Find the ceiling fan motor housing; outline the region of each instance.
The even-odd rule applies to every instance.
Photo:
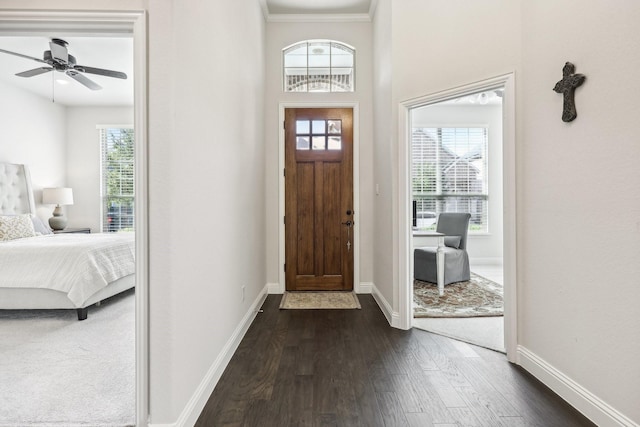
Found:
[[[61,46],[64,47],[68,46],[68,42],[67,42],[64,40],[56,38],[52,38],[51,41],[51,42]]]
[[[76,58],[72,55],[68,53],[68,59],[66,63],[65,63],[53,58],[50,50],[46,50],[48,51],[44,51],[43,60],[48,64],[54,67],[58,71],[64,71],[76,64]]]

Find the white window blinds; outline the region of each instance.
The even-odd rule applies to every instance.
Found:
[[[435,217],[442,212],[471,212],[470,232],[488,232],[488,216],[487,207],[488,193],[487,168],[488,131],[486,127],[444,127],[442,128],[412,128],[412,189],[414,204],[414,225],[419,229],[433,229],[435,225]]]
[[[130,231],[134,230],[134,196],[135,192],[134,181],[134,130],[130,128],[108,128],[100,128],[101,154],[102,196],[102,232]]]

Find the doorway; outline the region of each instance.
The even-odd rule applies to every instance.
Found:
[[[509,360],[514,361],[516,354],[516,308],[515,193],[515,149],[514,78],[509,74],[411,100],[401,104],[400,113],[400,157],[407,160],[400,168],[400,202],[398,212],[400,228],[400,262],[407,267],[400,270],[400,314],[407,328],[414,326],[413,315],[413,252],[414,244],[412,172],[412,120],[413,112],[426,107],[447,106],[451,107],[463,101],[476,106],[489,104],[489,97],[499,96],[502,107],[499,114],[502,121],[497,128],[502,134],[502,141],[498,143],[502,149],[502,159],[488,159],[487,168],[493,163],[501,169],[502,175],[499,179],[501,186],[491,194],[483,194],[480,187],[466,195],[475,197],[473,204],[463,202],[459,204],[462,209],[475,215],[470,229],[477,234],[468,242],[472,269],[478,269],[478,264],[497,263],[502,257],[502,268],[479,268],[484,275],[489,275],[500,281],[495,275],[502,272],[503,282],[504,317],[502,322],[504,339],[500,340]],[[454,127],[464,128],[467,134],[485,126],[484,120],[466,118],[454,126],[448,124],[443,117],[434,116],[418,126],[426,136],[434,129],[440,129],[440,137]],[[453,212],[454,203],[445,203],[447,191],[431,195],[438,201],[430,206],[435,209],[427,209],[429,204],[423,204],[417,216],[423,226],[433,221],[439,209]],[[502,240],[499,244],[499,253],[495,250],[487,256],[478,250],[496,230],[502,233]],[[461,160],[452,163],[456,167],[449,172],[469,170],[461,166],[471,161],[470,153],[464,154],[461,146],[449,154]],[[497,196],[502,198],[502,205],[489,210],[488,201]],[[495,218],[502,212],[501,224],[489,223],[491,217]],[[474,239],[478,242],[474,251]],[[438,186],[437,191],[444,189]]]
[[[353,110],[348,108],[286,108],[285,113],[285,167],[284,171],[285,189],[285,287],[287,291],[314,290],[336,291],[341,290],[353,290],[354,253],[355,249],[353,183]]]
[[[137,425],[147,424],[148,414],[148,263],[148,225],[147,202],[148,196],[147,167],[146,66],[146,17],[144,12],[110,12],[42,11],[6,9],[0,12],[0,35],[50,37],[54,34],[72,33],[76,37],[96,37],[125,36],[133,38],[134,62],[133,77],[136,81],[133,97],[134,101],[135,179],[136,192],[135,197],[136,213],[135,217],[136,263],[135,270],[136,280],[135,305],[135,421]]]
[[[424,236],[436,230],[436,222],[439,214],[446,212],[468,213],[470,217],[467,232],[462,236],[463,242],[450,253],[445,253],[445,257],[466,254],[461,260],[461,264],[469,263],[471,273],[468,280],[448,285],[443,296],[436,296],[434,287],[427,282],[414,280],[414,311],[413,326],[473,344],[504,352],[504,340],[502,292],[503,239],[502,232],[502,98],[505,87],[498,87],[410,109],[411,165],[412,233],[410,238],[414,249],[433,246],[433,237]],[[464,271],[468,271],[466,266],[458,265]]]

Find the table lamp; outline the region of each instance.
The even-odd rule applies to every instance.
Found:
[[[73,194],[71,188],[62,188],[43,188],[43,204],[55,204],[56,206],[53,212],[53,217],[49,218],[49,225],[54,230],[63,230],[67,224],[67,220],[62,211],[61,205],[73,205]]]

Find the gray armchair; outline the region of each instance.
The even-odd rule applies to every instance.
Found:
[[[457,282],[470,280],[469,256],[466,250],[469,220],[471,215],[468,213],[441,213],[438,217],[436,231],[445,234],[444,243],[445,243],[444,252],[444,283],[445,285]],[[414,279],[433,283],[437,283],[437,276],[436,259],[437,247],[418,247],[414,249]]]

